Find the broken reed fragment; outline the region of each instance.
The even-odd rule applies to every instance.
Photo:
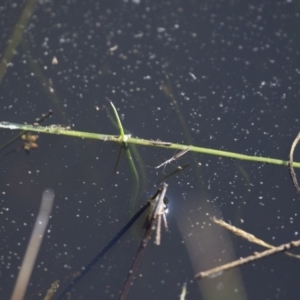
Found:
[[[49,219],[50,214],[51,214],[54,197],[54,193],[52,189],[47,189],[43,191],[42,199],[40,209],[37,217],[31,237],[22,263],[12,296],[11,300],[20,300],[24,299],[25,294],[31,275],[42,241]]]
[[[200,280],[201,279],[208,277],[212,277],[217,274],[222,272],[247,263],[273,255],[277,253],[283,252],[300,246],[300,240],[296,240],[298,241],[292,241],[286,244],[283,244],[274,248],[260,252],[256,252],[252,255],[248,256],[249,257],[239,259],[235,261],[216,267],[206,271],[200,272],[195,275],[195,278]]]

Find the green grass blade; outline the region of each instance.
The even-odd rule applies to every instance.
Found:
[[[113,103],[110,100],[110,103],[113,109],[117,122],[120,134],[122,141],[122,142],[126,144],[126,141],[127,139],[124,133],[124,130],[120,119],[117,111]]]

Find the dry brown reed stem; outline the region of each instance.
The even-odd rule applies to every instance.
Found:
[[[249,241],[250,242],[255,243],[269,249],[275,248],[276,247],[272,245],[267,243],[251,234],[241,229],[231,225],[222,220],[213,217],[212,220],[213,221],[217,224],[224,228],[225,228],[238,236],[239,236]],[[285,252],[285,254],[291,257],[295,258],[300,259],[300,255],[296,255],[292,253],[288,252]]]
[[[197,273],[195,276],[196,279],[200,279],[211,276],[215,276],[224,271],[256,260],[261,259],[265,257],[270,256],[277,253],[286,251],[293,248],[298,247],[300,246],[300,240],[296,240],[298,241],[291,241],[290,243],[284,244],[262,252],[256,252],[252,255],[248,256],[249,257],[239,259],[230,263],[202,272]]]
[[[24,299],[25,294],[33,269],[44,235],[49,219],[51,213],[54,197],[54,192],[50,189],[46,189],[43,193],[39,213],[37,217],[31,237],[20,269],[19,273],[11,299],[12,300],[20,300]]]

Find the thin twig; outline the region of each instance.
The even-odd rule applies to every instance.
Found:
[[[197,273],[195,276],[196,279],[201,279],[207,277],[216,275],[224,271],[256,260],[261,259],[265,257],[273,255],[277,253],[283,252],[291,249],[300,246],[300,240],[296,240],[298,241],[291,241],[290,243],[284,244],[262,252],[256,252],[252,255],[248,256],[249,257],[239,259],[235,261],[228,263],[218,267],[216,267],[206,271]]]

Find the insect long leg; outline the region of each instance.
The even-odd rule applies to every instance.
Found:
[[[159,246],[160,245],[161,237],[161,219],[162,215],[160,213],[157,218],[156,231],[156,233],[155,244]]]
[[[182,166],[178,166],[175,170],[170,173],[166,175],[160,180],[157,183],[156,181],[156,185],[157,185],[162,182],[166,180],[168,178],[180,172],[186,168],[191,164],[189,163],[187,164]]]
[[[166,217],[166,213],[164,212],[162,216],[163,218],[165,229],[168,230],[168,225]]]
[[[167,228],[166,224],[167,224],[166,218],[165,215],[165,211],[166,205],[165,207],[164,199],[166,188],[167,185],[164,182],[164,188],[160,196],[159,200],[157,204],[156,213],[153,217],[157,219],[156,226],[156,236],[155,243],[156,245],[160,245],[161,237],[161,220],[163,217],[165,226]]]
[[[166,164],[173,162],[171,161],[175,160],[173,157],[169,159],[164,162],[158,166],[155,167],[155,169],[158,169],[162,167],[163,166],[168,165]]]
[[[163,166],[165,166],[173,161],[177,160],[179,158],[185,154],[191,149],[188,148],[186,149],[185,149],[179,152],[172,157],[161,164],[155,167],[155,169],[158,169],[162,167]]]

